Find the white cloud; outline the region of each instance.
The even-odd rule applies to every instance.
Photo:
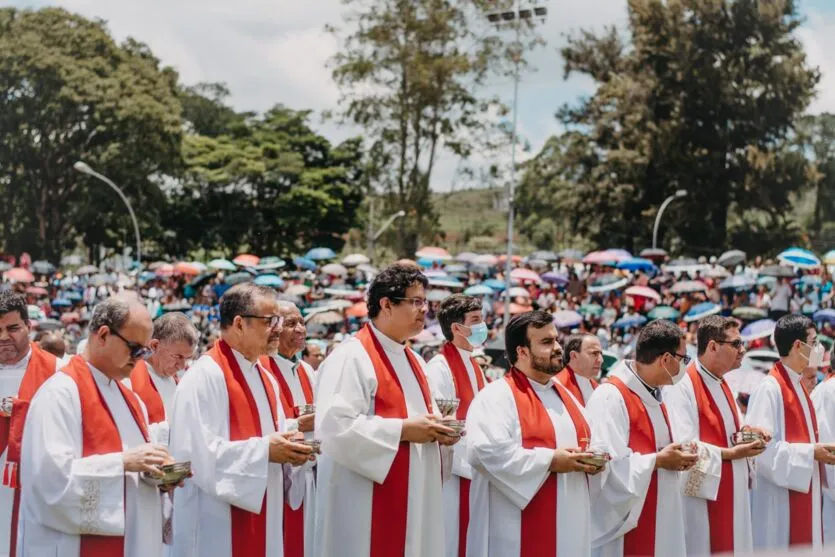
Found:
[[[807,15],[806,25],[798,30],[798,34],[806,50],[808,63],[812,66],[817,66],[822,74],[817,96],[809,108],[809,113],[835,112],[835,12],[826,13],[812,9]]]

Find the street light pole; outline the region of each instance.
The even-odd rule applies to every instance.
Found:
[[[514,64],[514,70],[513,79],[514,85],[512,107],[513,114],[511,136],[511,162],[510,179],[508,189],[507,247],[505,271],[504,314],[503,323],[505,327],[510,318],[510,304],[511,274],[513,266],[513,250],[514,228],[516,173],[516,159],[518,111],[518,93],[520,78],[520,65],[522,53],[520,38],[520,26],[524,23],[532,25],[543,22],[547,16],[547,8],[543,6],[536,6],[524,0],[515,0],[513,9],[488,13],[487,18],[489,22],[500,28],[505,24],[512,24],[515,31],[515,40],[512,53]],[[523,7],[522,3],[531,4]]]
[[[136,242],[136,259],[141,269],[141,239],[139,227],[137,219],[130,203],[128,199],[120,188],[110,179],[94,170],[86,163],[82,161],[78,161],[72,166],[76,171],[96,178],[110,186],[120,197],[127,208],[133,224]]]
[[[663,214],[668,205],[676,199],[685,197],[687,194],[687,190],[679,189],[675,193],[664,200],[658,211],[653,228],[653,236],[652,247],[654,250],[657,246],[657,238],[660,221]]]
[[[379,238],[394,222],[396,220],[405,216],[405,211],[401,210],[390,216],[377,231],[376,233],[372,233],[373,225],[374,202],[371,200],[369,210],[369,222],[367,232],[367,256],[372,262],[375,243]]]

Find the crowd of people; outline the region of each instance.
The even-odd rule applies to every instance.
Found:
[[[828,380],[832,285],[825,262],[799,258],[799,250],[781,254],[777,264],[721,255],[717,260],[660,262],[615,251],[587,254],[536,254],[515,263],[506,307],[501,260],[468,254],[458,262],[431,248],[379,272],[355,257],[352,265],[296,263],[295,271],[280,271],[284,262],[225,262],[222,269],[179,263],[132,275],[84,269],[35,277],[13,272],[0,296],[0,439],[5,439],[3,484],[0,493],[0,551],[11,555],[336,556],[455,556],[694,555],[821,546],[835,537],[835,410]],[[742,367],[746,349],[774,351],[773,364],[741,390],[729,380]]]

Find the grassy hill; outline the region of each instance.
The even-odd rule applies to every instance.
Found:
[[[439,240],[450,252],[455,253],[466,250],[497,253],[504,251],[506,239],[506,224],[507,214],[502,203],[505,194],[501,189],[469,189],[446,193],[433,193],[433,200],[440,217],[441,238]]]

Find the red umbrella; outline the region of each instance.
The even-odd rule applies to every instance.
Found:
[[[34,281],[34,277],[31,272],[25,269],[21,268],[12,268],[4,273],[5,279],[10,281],[28,283]]]
[[[540,283],[541,279],[539,274],[531,270],[522,268],[518,268],[511,271],[511,278],[517,281],[522,282],[527,282]]]
[[[26,293],[31,294],[37,296],[46,296],[49,294],[45,288],[32,286],[26,288]]]
[[[440,260],[448,260],[452,258],[447,250],[439,247],[424,247],[417,251],[415,255],[420,258],[426,258]]]
[[[175,270],[174,266],[166,263],[157,267],[154,273],[158,276],[170,276],[174,274]]]
[[[184,262],[177,262],[173,267],[173,271],[180,274],[192,276],[196,276],[200,274],[200,269],[196,266],[190,263]]]
[[[254,266],[258,265],[260,261],[260,257],[250,254],[241,254],[236,257],[233,261],[236,265],[243,266]]]
[[[625,292],[626,295],[634,297],[641,297],[653,300],[660,303],[661,297],[659,293],[653,289],[648,287],[642,286],[633,286],[626,289]]]
[[[346,310],[345,315],[348,317],[363,318],[368,315],[368,310],[366,302],[358,302]]]

